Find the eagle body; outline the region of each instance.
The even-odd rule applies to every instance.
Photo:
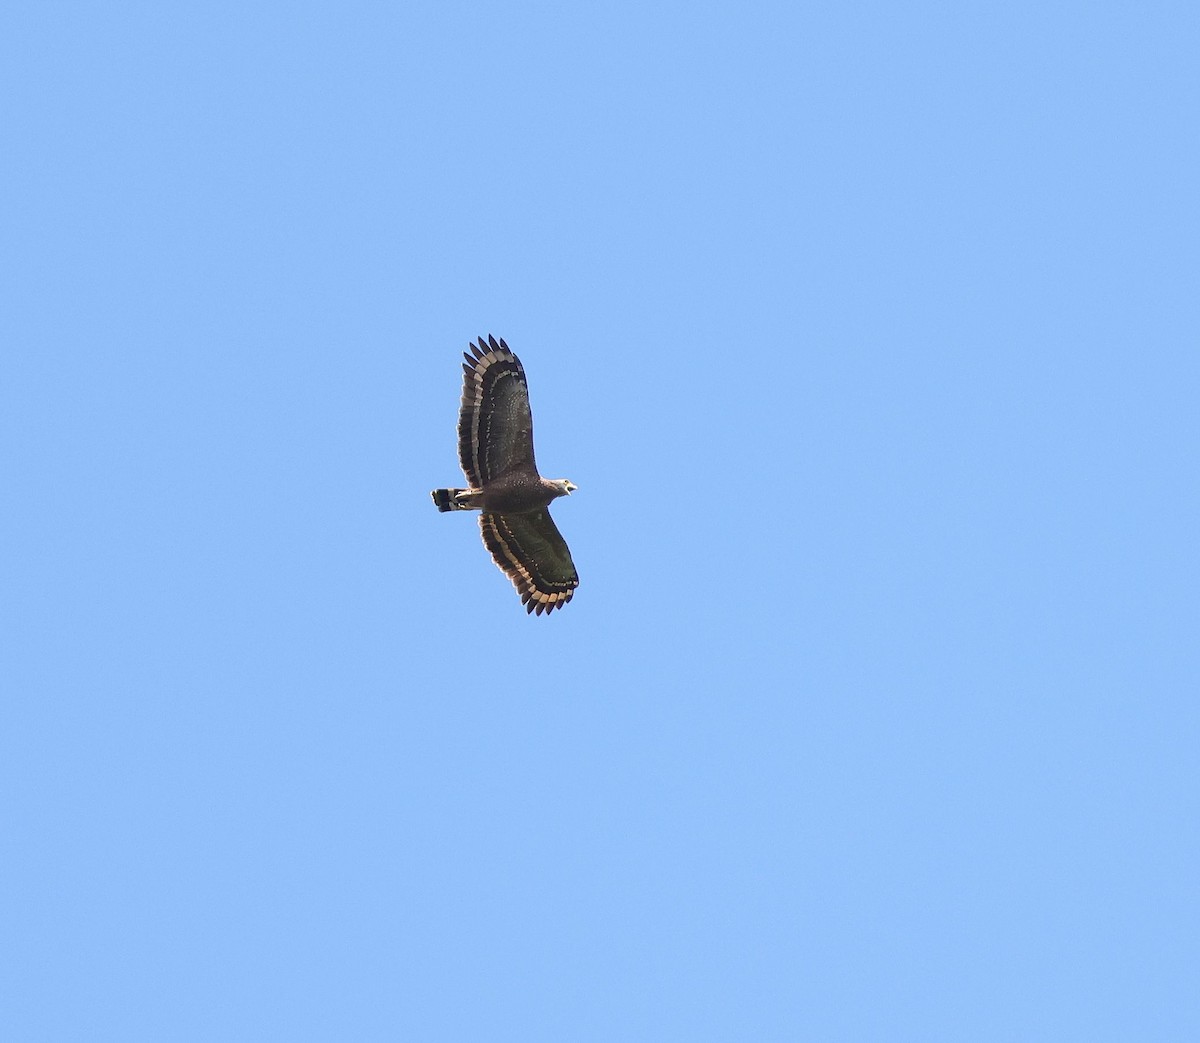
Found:
[[[533,453],[532,422],[526,378],[520,362],[503,341],[490,336],[485,340],[481,337],[464,356],[464,380],[458,427],[460,464],[470,487],[434,489],[431,495],[439,511],[481,510],[479,522],[483,541],[498,566],[510,577],[529,613],[549,612],[570,602],[579,579],[566,544],[546,509],[553,499],[573,492],[576,486],[567,479],[547,480],[538,473]]]
[[[470,509],[517,514],[526,513],[546,507],[554,498],[567,494],[555,483],[523,470],[515,470],[488,484],[483,489],[460,489],[434,490],[435,502],[441,511]],[[444,492],[452,494],[444,506],[438,499],[438,494]]]

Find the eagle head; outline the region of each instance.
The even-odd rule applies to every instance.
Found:
[[[577,490],[577,486],[568,479],[554,480],[552,484],[558,489],[560,495],[568,495],[572,492]]]

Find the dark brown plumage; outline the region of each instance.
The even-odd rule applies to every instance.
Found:
[[[503,341],[490,336],[485,340],[481,337],[464,356],[464,380],[458,427],[460,464],[468,482],[469,489],[435,489],[431,495],[439,511],[481,509],[479,522],[483,541],[498,566],[510,577],[528,612],[549,612],[570,602],[579,579],[566,544],[546,509],[552,500],[576,490],[567,479],[549,480],[540,477],[535,463],[527,382],[521,363]]]

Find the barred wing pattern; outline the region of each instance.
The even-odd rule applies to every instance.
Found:
[[[464,380],[459,419],[459,456],[462,469],[471,487],[481,488],[516,468],[526,468],[536,474],[532,435],[532,422],[526,378],[520,361],[508,348],[504,340],[490,336],[471,345],[471,353],[464,353]]]
[[[528,612],[540,614],[560,608],[572,599],[579,580],[566,543],[547,510],[524,514],[501,514],[484,512],[479,519],[483,541],[496,563],[511,579]]]

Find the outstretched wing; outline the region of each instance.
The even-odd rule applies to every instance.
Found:
[[[518,467],[526,466],[536,474],[532,435],[532,421],[526,379],[521,363],[504,342],[489,335],[486,342],[481,337],[464,356],[464,381],[459,420],[459,453],[461,467],[471,487],[480,488]]]
[[[524,514],[498,514],[485,512],[480,515],[480,526],[483,540],[498,566],[510,577],[528,612],[540,613],[561,607],[570,601],[579,582],[567,545],[547,510]]]

